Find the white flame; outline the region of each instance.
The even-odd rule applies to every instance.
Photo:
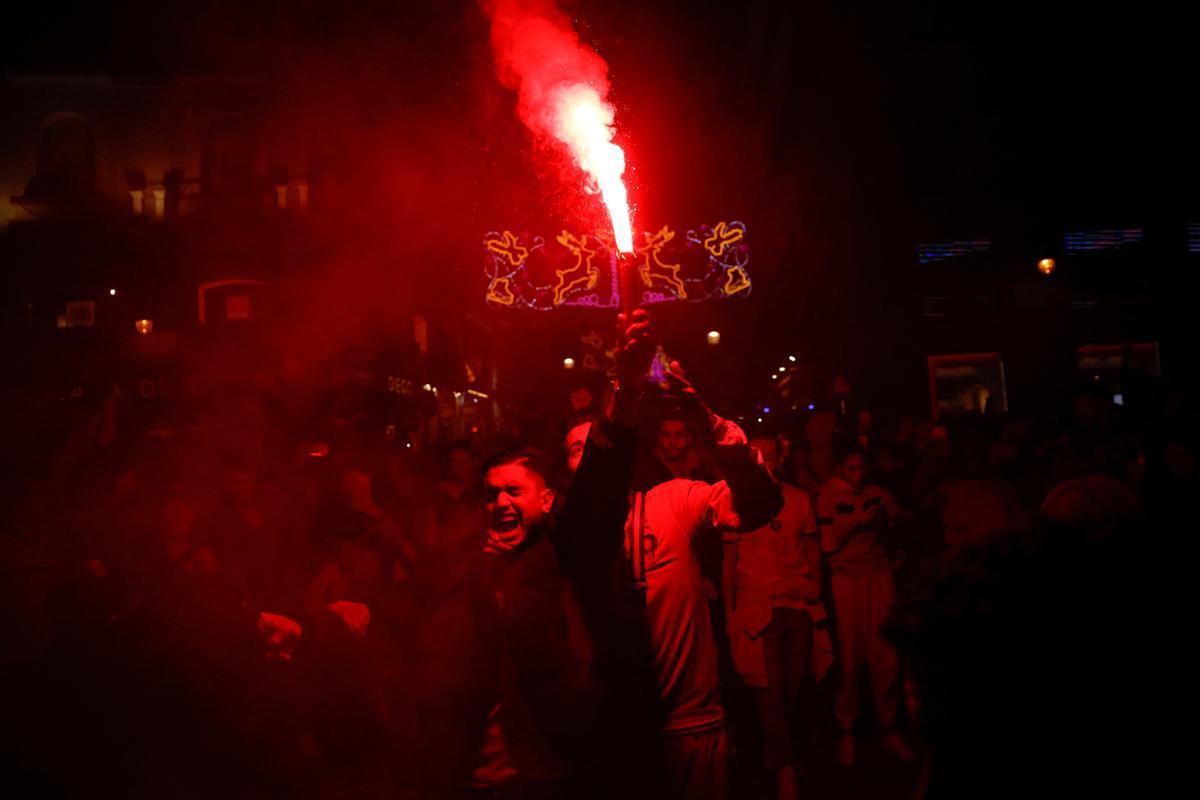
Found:
[[[633,253],[632,229],[627,190],[622,178],[625,168],[625,160],[623,150],[612,141],[615,132],[613,128],[614,112],[612,106],[604,102],[596,90],[585,84],[575,84],[559,90],[556,104],[555,135],[569,147],[580,167],[595,180],[610,216],[616,245],[622,253]]]

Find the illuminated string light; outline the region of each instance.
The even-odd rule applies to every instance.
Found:
[[[639,274],[647,287],[653,287],[655,279],[665,284],[679,299],[687,299],[687,293],[683,282],[679,277],[681,265],[677,264],[669,265],[660,261],[660,253],[664,246],[675,238],[675,232],[664,226],[654,235],[644,233],[645,244],[640,253],[645,257],[643,265],[639,268]]]
[[[1133,244],[1141,241],[1144,237],[1144,228],[1126,228],[1124,229],[1105,229],[1101,230],[1066,232],[1063,237],[1063,246],[1066,253],[1071,254],[1116,250],[1126,245]]]
[[[507,259],[512,266],[519,267],[524,263],[528,255],[528,249],[519,246],[517,238],[511,231],[503,231],[503,239],[485,239],[485,246],[492,252]]]
[[[545,247],[546,240],[539,236],[521,236],[508,229],[488,233],[483,241],[487,256],[485,271],[488,281],[485,299],[491,307],[549,310],[565,305],[614,308],[619,305],[615,258],[619,246],[609,231],[578,235],[565,230],[553,239],[575,258],[569,267],[555,270],[556,281],[543,285],[532,279],[530,260],[536,251],[556,262],[565,252]],[[644,291],[638,300],[644,304],[675,301],[697,301],[749,295],[751,287],[746,225],[740,221],[720,222],[713,226],[702,225],[681,237],[667,225],[654,232],[643,232],[638,271]]]
[[[576,237],[564,230],[556,240],[576,256],[576,265],[566,270],[556,270],[558,280],[554,295],[554,305],[561,305],[568,293],[582,287],[586,290],[594,289],[599,279],[599,269],[593,266],[592,261],[597,251],[587,247],[588,236]]]
[[[741,240],[745,234],[745,227],[733,227],[722,221],[713,228],[712,235],[705,240],[705,248],[714,256],[720,258],[729,246]]]
[[[727,279],[724,288],[724,292],[726,296],[733,296],[747,290],[751,287],[750,279],[742,267],[736,266],[728,268],[727,275]]]

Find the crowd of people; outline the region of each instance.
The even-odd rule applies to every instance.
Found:
[[[1181,396],[1167,391],[1134,412],[1087,388],[1074,395],[1069,421],[1056,426],[1019,414],[936,422],[858,406],[850,382],[838,379],[821,411],[748,430],[710,411],[675,363],[659,385],[643,378],[653,350],[652,328],[641,316],[624,332],[614,387],[571,394],[552,440],[458,441],[433,449],[352,421],[330,426],[325,441],[215,452],[183,434],[134,447],[100,420],[54,471],[28,484],[5,529],[4,575],[10,772],[57,792],[164,796],[463,797],[803,797],[811,770],[856,770],[872,758],[913,765],[915,791],[926,797],[1029,796],[1146,781],[1139,756],[1169,757],[1162,721],[1181,660],[1173,658],[1197,518],[1194,428]]]

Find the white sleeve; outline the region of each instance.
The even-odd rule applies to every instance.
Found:
[[[683,495],[684,517],[687,522],[686,527],[691,535],[702,526],[707,525],[721,530],[740,528],[740,520],[734,508],[732,494],[726,482],[722,481],[712,484],[697,481],[687,482],[686,491]]]
[[[714,424],[713,433],[715,439],[715,443],[719,446],[723,445],[727,446],[732,445],[744,445],[748,443],[748,439],[742,428],[731,420],[722,418],[718,418],[717,422]]]

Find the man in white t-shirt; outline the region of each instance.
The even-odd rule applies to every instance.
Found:
[[[882,743],[884,750],[905,761],[914,758],[910,749],[894,728],[897,710],[898,660],[894,649],[879,632],[894,603],[895,595],[891,561],[880,540],[880,533],[901,514],[898,505],[886,490],[866,482],[864,450],[856,441],[841,441],[834,455],[834,475],[822,485],[817,505],[821,542],[830,569],[834,611],[839,643],[842,674],[834,708],[841,731],[838,747],[838,763],[848,767],[856,762],[856,743],[854,729],[859,707],[859,675],[866,666],[877,715],[883,731]]]
[[[701,413],[709,419],[715,441],[716,459],[726,478],[713,484],[677,478],[636,493],[626,524],[625,551],[637,582],[645,589],[644,615],[663,718],[663,758],[656,777],[663,790],[678,798],[724,798],[727,792],[729,748],[725,730],[726,716],[721,702],[717,647],[697,547],[702,532],[754,529],[769,521],[783,504],[777,485],[746,445],[745,434],[734,424],[713,415],[700,405]],[[565,439],[569,468],[574,469],[593,425],[585,422],[572,428]],[[675,381],[690,392],[675,364]]]
[[[798,796],[798,762],[792,736],[792,718],[799,690],[812,662],[818,681],[832,661],[831,641],[827,627],[816,628],[827,619],[821,599],[821,555],[815,511],[808,494],[794,486],[781,483],[785,507],[767,526],[726,543],[724,590],[727,622],[735,667],[743,681],[754,691],[763,732],[766,766],[777,774],[777,798],[789,800]],[[751,442],[773,475],[779,468],[781,446],[775,436],[756,436]]]

